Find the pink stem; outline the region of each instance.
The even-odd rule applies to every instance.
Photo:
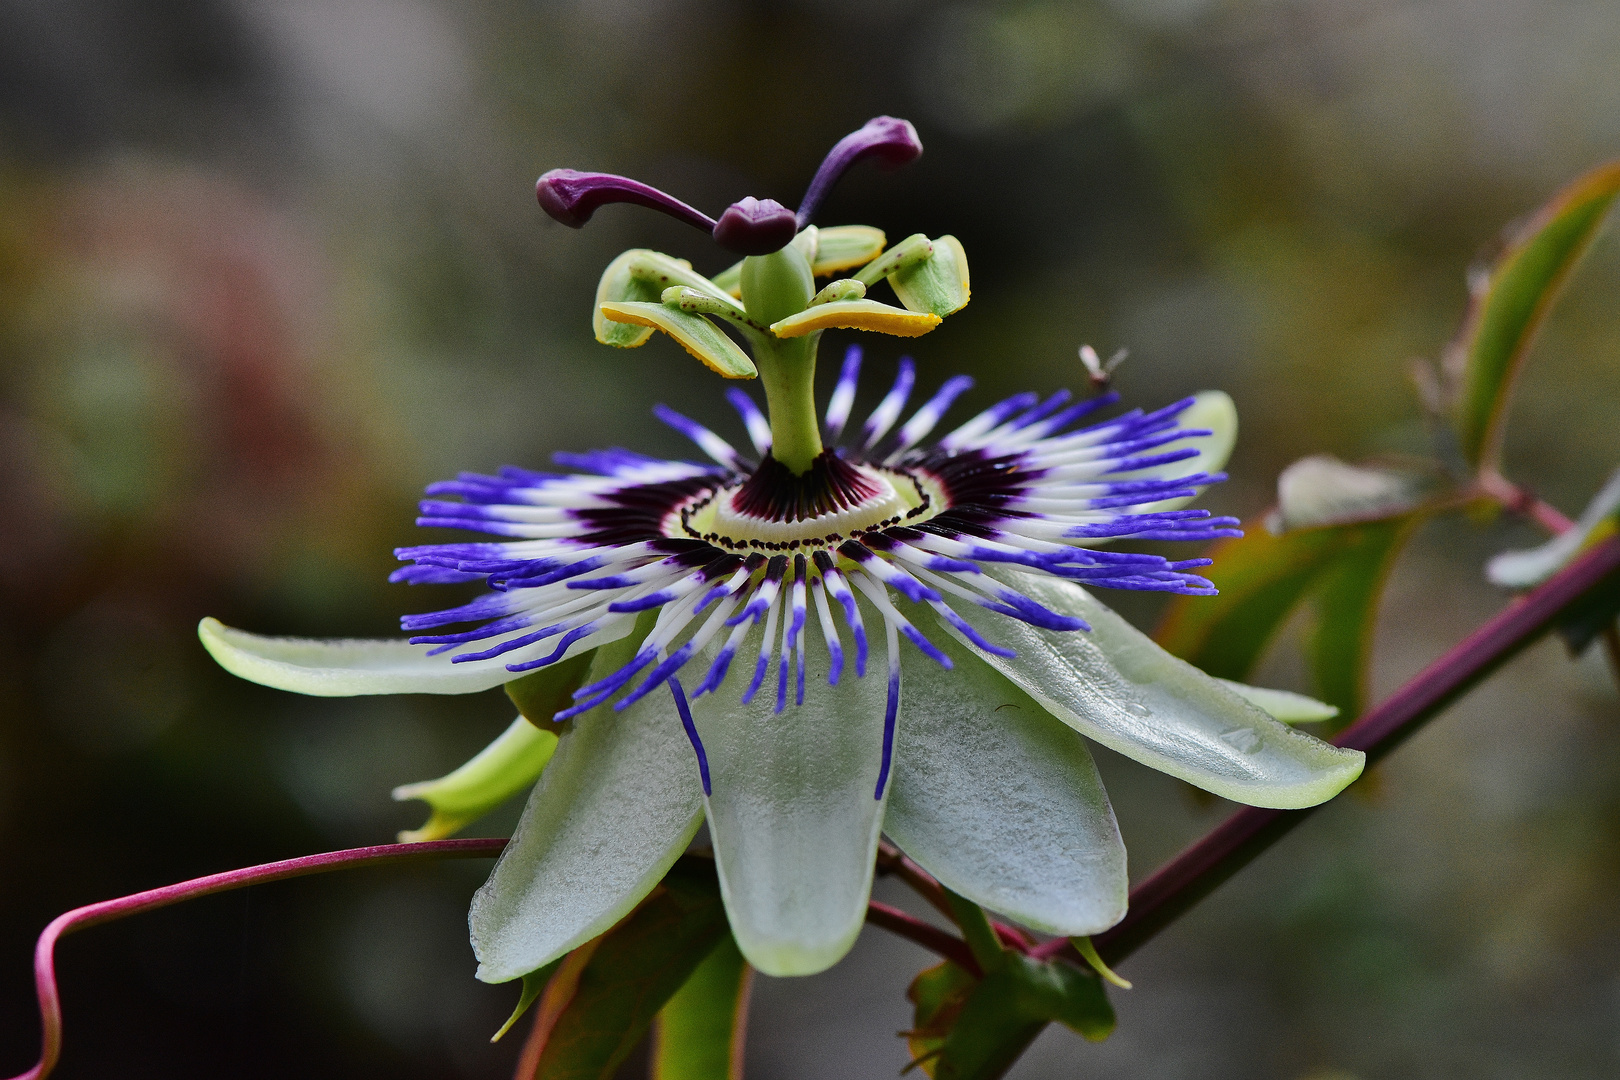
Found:
[[[1492,471],[1484,471],[1475,479],[1480,491],[1501,503],[1508,510],[1532,521],[1553,535],[1562,534],[1574,526],[1574,522],[1554,507],[1538,498],[1529,490],[1513,483],[1499,473]]]
[[[278,880],[328,872],[361,864],[370,865],[430,858],[472,858],[496,856],[508,842],[501,838],[448,840],[411,844],[388,844],[317,854],[219,873],[80,907],[56,917],[38,938],[35,954],[36,991],[41,1015],[42,1039],[41,1056],[36,1066],[10,1080],[42,1080],[52,1072],[61,1054],[62,1017],[54,964],[54,947],[62,936],[81,929],[210,894]]]

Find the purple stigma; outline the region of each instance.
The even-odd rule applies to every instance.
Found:
[[[537,183],[536,192],[539,204],[552,218],[572,228],[582,228],[599,206],[611,203],[631,203],[659,211],[711,234],[715,232],[716,222],[696,209],[651,186],[614,174],[583,172],[570,169],[554,169],[542,175]]]
[[[922,153],[922,145],[915,129],[909,121],[887,116],[881,116],[871,119],[860,129],[846,136],[835,145],[823,161],[807,190],[796,216],[797,225],[801,228],[809,224],[830,189],[846,171],[862,160],[875,158],[880,166],[891,169],[911,163]]]
[[[758,256],[776,252],[792,241],[798,230],[797,220],[793,212],[773,199],[757,200],[750,195],[729,206],[713,229],[713,237],[720,246],[737,254]]]

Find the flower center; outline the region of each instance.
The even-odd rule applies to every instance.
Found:
[[[769,456],[745,482],[710,493],[681,507],[669,533],[693,538],[736,552],[777,552],[832,547],[868,531],[925,520],[944,510],[943,493],[929,478],[903,470],[852,463],[823,452],[808,471],[798,476]]]

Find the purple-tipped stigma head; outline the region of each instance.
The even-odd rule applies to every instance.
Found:
[[[765,255],[779,250],[792,241],[798,230],[797,220],[794,212],[772,199],[759,200],[749,196],[731,205],[721,216],[713,231],[714,240],[723,248],[741,255]]]
[[[847,170],[862,160],[873,159],[882,167],[895,168],[917,159],[923,147],[911,122],[881,115],[839,141],[822,162],[796,214],[774,200],[746,197],[728,207],[718,222],[687,204],[655,188],[623,176],[556,168],[540,176],[536,189],[539,205],[554,219],[573,228],[581,228],[599,207],[608,203],[630,203],[657,210],[711,234],[724,249],[747,256],[767,255],[784,248],[811,219],[828,191]]]
[[[536,192],[539,204],[553,219],[574,228],[582,228],[598,207],[610,203],[631,203],[659,211],[707,232],[713,233],[716,224],[714,220],[692,207],[653,187],[628,178],[612,174],[585,172],[568,169],[554,169],[542,175],[537,183]]]
[[[797,213],[797,223],[801,228],[810,222],[826,195],[841,176],[858,162],[872,157],[882,167],[891,169],[910,163],[920,156],[923,148],[914,126],[909,121],[887,116],[879,116],[868,121],[863,127],[841,139],[826,156],[811,183]]]

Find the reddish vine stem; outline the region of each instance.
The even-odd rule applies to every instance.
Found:
[[[1382,758],[1431,718],[1550,628],[1560,613],[1594,587],[1620,575],[1620,537],[1612,537],[1590,549],[1554,577],[1487,622],[1333,740],[1336,745],[1365,751],[1370,763]],[[1284,811],[1245,806],[1134,889],[1124,921],[1092,939],[1101,957],[1110,964],[1120,962],[1302,821],[1312,810]]]
[[[41,1021],[41,1053],[37,1064],[10,1080],[45,1080],[60,1059],[63,1026],[60,997],[54,965],[54,952],[57,940],[75,931],[208,895],[261,884],[366,865],[379,865],[436,858],[496,857],[508,842],[502,838],[475,838],[404,844],[389,844],[328,852],[223,872],[76,908],[55,918],[40,935],[35,950],[35,982]],[[875,900],[870,904],[866,920],[979,973],[965,942],[947,932]],[[917,868],[919,886],[939,888],[926,873]],[[1017,932],[997,925],[1004,937]]]
[[[414,844],[390,844],[329,852],[223,872],[76,908],[57,917],[42,932],[35,949],[35,977],[42,1029],[41,1057],[34,1067],[10,1080],[41,1080],[53,1070],[61,1053],[62,1017],[54,964],[55,943],[67,934],[99,924],[211,894],[269,882],[339,870],[360,864],[375,865],[431,858],[470,858],[494,856],[506,845],[504,838],[448,840]]]
[[[1495,471],[1483,471],[1476,479],[1477,488],[1484,494],[1497,501],[1507,510],[1534,522],[1550,534],[1559,535],[1573,527],[1575,523],[1556,508],[1545,502],[1528,489],[1516,484]]]
[[[868,902],[866,921],[914,942],[959,965],[978,977],[983,974],[964,940],[882,902],[873,900]]]

